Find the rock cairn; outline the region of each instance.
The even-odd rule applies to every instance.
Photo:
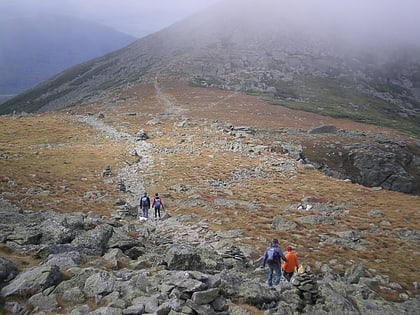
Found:
[[[238,314],[250,314],[247,309],[266,310],[265,314],[354,314],[416,314],[420,302],[417,296],[400,303],[387,302],[369,288],[368,283],[374,282],[380,285],[386,285],[386,278],[374,278],[361,266],[354,266],[346,272],[344,278],[334,273],[327,267],[322,268],[324,274],[316,274],[307,269],[293,277],[291,286],[281,285],[274,288],[266,285],[266,271],[260,268],[260,261],[251,260],[252,249],[242,246],[232,246],[232,241],[237,241],[242,232],[238,229],[216,234],[203,228],[202,219],[191,216],[164,217],[160,222],[131,220],[110,220],[92,213],[86,215],[80,213],[62,214],[51,211],[26,211],[18,209],[0,199],[0,216],[5,219],[0,224],[0,241],[8,250],[39,260],[39,264],[20,269],[8,258],[0,257],[0,313],[21,315],[28,314],[29,309],[33,310],[32,314],[115,314],[119,315],[140,314],[215,314],[219,315]]]
[[[297,294],[301,300],[300,307],[302,309],[307,305],[312,305],[316,304],[321,297],[316,278],[315,274],[311,272],[311,271],[308,265],[306,268],[300,267],[297,273],[295,273],[291,280],[291,284],[297,289]]]

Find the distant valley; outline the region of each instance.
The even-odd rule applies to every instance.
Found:
[[[64,16],[41,16],[0,20],[0,36],[1,40],[0,51],[0,102],[6,98],[24,91],[47,79],[69,67],[118,49],[123,47],[134,41],[135,38],[99,24]]]
[[[321,24],[319,18],[324,12],[300,12],[297,7],[270,0],[258,1],[232,1],[223,2],[151,35],[144,37],[121,49],[72,67],[7,101],[0,106],[0,114],[21,113],[40,113],[93,104],[107,104],[118,107],[131,102],[127,95],[134,89],[144,90],[148,85],[164,80],[182,82],[188,86],[213,88],[247,94],[276,106],[318,114],[324,117],[346,119],[395,131],[394,139],[370,138],[362,134],[350,134],[334,126],[327,126],[327,131],[320,129],[325,137],[318,146],[306,133],[319,131],[304,130],[300,138],[302,149],[316,168],[329,175],[372,187],[377,187],[412,194],[420,194],[420,148],[416,141],[403,142],[397,141],[397,132],[417,140],[420,134],[420,43],[409,44],[401,37],[364,30],[356,36],[348,36],[344,25],[340,25],[341,21],[327,20]],[[355,138],[351,142],[342,141],[345,137]]]
[[[12,98],[0,105],[0,215],[4,218],[0,228],[0,313],[181,314],[413,314],[419,309],[420,170],[420,43],[409,45],[402,40],[413,34],[391,32],[396,22],[383,24],[379,32],[369,32],[361,20],[346,11],[330,22],[331,12],[320,11],[319,1],[269,0],[229,0],[116,50],[76,64]],[[291,283],[269,288],[265,270],[260,268],[263,253],[274,237],[283,248],[290,243],[303,266]],[[139,218],[139,199],[146,191],[151,197],[158,193],[166,203],[161,218]],[[350,30],[339,23],[346,20],[357,21]],[[328,6],[342,6],[345,1],[328,1]],[[80,38],[72,43],[80,49],[84,45]],[[311,9],[300,10],[304,1]],[[380,24],[378,13],[374,22]]]

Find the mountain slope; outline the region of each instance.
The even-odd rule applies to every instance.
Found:
[[[50,80],[8,102],[0,110],[0,114],[14,111],[48,111],[108,95],[110,90],[148,82],[157,74],[165,76],[175,76],[196,85],[242,91],[259,95],[276,104],[337,117],[346,117],[359,121],[397,128],[420,135],[420,50],[417,44],[395,37],[383,37],[384,32],[364,31],[358,39],[343,26],[338,18],[328,20],[325,13],[308,10],[302,11],[300,6],[292,1],[233,1],[224,2],[161,31],[141,39],[119,51],[77,66],[61,73]]]
[[[98,24],[69,17],[59,16],[39,16],[32,17],[0,20],[0,36],[1,40],[0,53],[0,94],[16,94],[34,86],[55,74],[81,62],[100,56],[125,46],[136,39],[135,38]]]

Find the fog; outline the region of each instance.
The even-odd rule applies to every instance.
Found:
[[[271,23],[278,23],[283,27],[298,27],[302,30],[322,33],[333,36],[352,42],[359,40],[363,42],[378,41],[387,42],[391,45],[403,43],[411,43],[420,44],[420,0],[0,0],[0,18],[8,18],[25,15],[56,14],[72,16],[104,24],[122,32],[138,37],[157,31],[189,16],[205,8],[214,6],[213,13],[217,15],[221,14],[223,19],[229,14],[248,16],[249,11],[257,13],[269,8],[266,13],[278,19],[267,19]]]
[[[415,43],[420,44],[420,1],[416,0],[343,0],[338,1],[330,0],[322,0],[318,1],[303,1],[310,5],[304,7],[300,7],[301,11],[308,7],[307,11],[317,18],[318,23],[312,23],[329,27],[329,31],[341,36],[347,37],[350,42],[360,39],[363,41],[377,41],[388,42],[388,44]],[[310,24],[305,26],[309,28]],[[305,25],[305,21],[301,22]]]
[[[389,45],[412,44],[420,45],[420,0],[227,0],[228,5],[225,14],[238,13],[248,17],[253,16],[261,21],[256,24],[261,25],[265,23],[278,24],[278,28],[296,30],[308,34],[315,34],[329,38],[334,37],[349,44],[367,44],[376,42]]]
[[[111,27],[116,30],[137,37],[141,37],[159,30],[199,11],[218,1],[219,0],[0,0],[0,19],[7,19],[17,17],[40,16],[48,14],[59,15],[64,15],[95,22]]]

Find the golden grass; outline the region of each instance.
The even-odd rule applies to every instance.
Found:
[[[259,258],[271,237],[279,238],[282,247],[292,243],[301,261],[315,267],[315,262],[329,263],[334,258],[338,262],[331,267],[342,273],[350,262],[362,263],[375,272],[390,275],[392,281],[399,282],[407,290],[414,293],[413,282],[420,281],[416,266],[420,266],[419,247],[416,242],[398,238],[398,228],[419,231],[420,197],[387,191],[378,191],[325,176],[319,172],[296,165],[296,170],[279,171],[269,166],[273,161],[277,163],[288,158],[280,153],[264,152],[256,153],[221,150],[221,144],[239,140],[209,125],[214,120],[253,127],[264,132],[264,138],[241,138],[242,143],[271,145],[288,141],[298,142],[303,140],[277,131],[289,128],[306,130],[324,124],[333,124],[338,128],[388,136],[394,135],[391,130],[291,110],[267,104],[254,97],[213,89],[191,88],[178,81],[163,82],[162,90],[179,107],[185,110],[180,114],[175,114],[165,107],[152,85],[133,87],[112,96],[113,101],[72,107],[75,114],[105,113],[104,121],[118,130],[134,134],[143,128],[150,136],[149,142],[155,147],[147,154],[152,154],[154,162],[150,169],[138,174],[145,183],[149,193],[159,192],[164,195],[168,211],[173,214],[196,214],[206,219],[210,229],[216,231],[241,228],[245,235],[237,241],[254,249],[253,259]],[[2,128],[0,134],[1,155],[0,164],[0,188],[4,196],[25,209],[52,209],[63,212],[90,211],[109,215],[114,209],[115,199],[125,196],[115,191],[115,183],[101,177],[103,166],[110,165],[115,172],[129,158],[128,153],[131,149],[127,144],[106,140],[90,127],[77,121],[76,116],[60,112],[18,119],[0,117]],[[336,225],[312,225],[298,223],[298,219],[308,214],[293,208],[309,195],[320,198],[333,207],[341,205],[347,213],[334,218]],[[352,230],[361,231],[365,250],[356,251],[344,246],[319,242],[319,235]],[[297,223],[298,227],[291,231],[277,231],[272,229],[272,220],[277,214]],[[381,210],[383,217],[377,218],[367,216],[370,210]],[[188,206],[192,195],[201,200],[200,206]],[[100,198],[87,198],[86,193],[98,191]],[[175,124],[188,118],[188,124],[182,128]],[[155,125],[146,124],[154,117],[161,122]],[[176,189],[181,185],[187,187],[187,193]],[[326,142],[337,140],[332,137],[319,139]],[[232,206],[222,206],[221,200]]]
[[[1,117],[2,125],[7,127],[0,130],[0,144],[2,148],[0,162],[0,188],[11,201],[27,209],[39,210],[51,209],[61,212],[84,212],[93,211],[106,214],[110,214],[110,209],[105,207],[116,197],[114,185],[105,182],[101,172],[107,164],[114,170],[121,166],[127,151],[125,144],[113,143],[111,146],[102,139],[96,136],[92,129],[76,121],[70,116],[47,114],[32,117],[16,119],[8,117]],[[86,194],[93,191],[95,194]]]

